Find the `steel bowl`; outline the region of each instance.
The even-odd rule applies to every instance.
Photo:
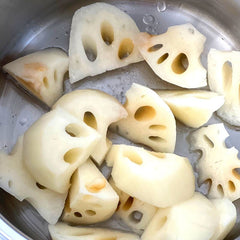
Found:
[[[110,0],[105,2],[115,5],[130,15],[136,22],[141,31],[146,31],[152,34],[157,34],[165,32],[169,26],[190,22],[208,38],[202,56],[202,60],[205,66],[208,50],[213,47],[222,50],[238,50],[240,46],[240,0],[234,0],[157,0]],[[89,0],[43,0],[0,0],[0,63],[1,67],[10,61],[31,52],[49,47],[59,47],[67,51],[68,49],[71,20],[74,12],[79,8],[94,2]],[[32,123],[48,110],[41,102],[31,96],[0,70],[0,150],[10,152],[18,136],[22,135]],[[50,239],[46,223],[32,207],[26,201],[20,202],[2,190],[0,190],[0,239],[21,240],[25,239],[46,240]],[[123,102],[125,92],[134,81],[152,88],[164,89],[174,87],[164,82],[160,82],[145,62],[135,64],[94,77],[89,77],[72,85],[66,80],[64,84],[66,93],[78,88],[93,88],[102,90],[115,96],[119,101]],[[189,157],[193,165],[197,158],[197,154],[189,152],[189,144],[187,137],[192,130],[177,122],[177,143],[175,153]],[[230,134],[230,143],[240,151],[240,132],[236,129],[224,124]],[[227,239],[240,239],[240,223],[238,218],[237,223]],[[110,226],[115,228],[124,229],[123,225],[115,220],[111,220],[99,226]],[[112,142],[124,142],[125,140],[111,133]],[[215,114],[209,123],[222,122]],[[239,213],[240,206],[237,200],[235,204]]]

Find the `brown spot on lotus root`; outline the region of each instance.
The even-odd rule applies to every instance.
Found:
[[[86,184],[86,188],[89,192],[94,193],[96,193],[100,191],[104,188],[105,188],[106,184],[106,180],[102,178],[96,178],[93,182],[87,185]]]
[[[118,56],[120,60],[121,58],[121,60],[126,58],[133,52],[134,46],[133,41],[131,39],[127,38],[128,39],[123,39],[119,47]]]
[[[182,53],[180,54],[173,60],[172,64],[172,68],[173,72],[177,74],[181,74],[185,72],[187,69],[189,65],[188,59],[186,55],[187,54]]]
[[[156,110],[153,107],[149,106],[141,106],[143,107],[139,107],[136,112],[135,111],[134,118],[138,121],[148,121],[154,118],[156,114]]]
[[[107,21],[103,21],[105,22],[102,22],[101,27],[101,35],[103,40],[106,44],[107,45],[111,45],[114,40],[114,33],[112,25]]]

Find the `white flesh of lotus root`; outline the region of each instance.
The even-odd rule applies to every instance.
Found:
[[[127,112],[119,102],[112,96],[100,91],[87,89],[88,90],[77,90],[67,94],[60,98],[53,107],[54,109],[59,107],[64,109],[76,117],[80,120],[85,122],[89,126],[96,130],[101,136],[100,140],[91,154],[92,157],[99,166],[102,163],[106,154],[111,146],[111,142],[106,137],[108,126],[112,123],[117,121],[123,118],[127,117]]]
[[[158,240],[162,239],[173,240],[179,239],[180,240],[210,240],[214,234],[218,226],[219,218],[216,210],[213,204],[205,197],[199,193],[195,193],[193,197],[186,201],[165,209],[159,209],[146,229],[143,234],[141,240]]]
[[[234,226],[236,222],[237,217],[236,208],[232,202],[230,200],[226,199],[214,199],[210,201],[213,203],[217,210],[219,215],[219,224],[217,230],[211,240],[223,240],[232,229]]]
[[[117,207],[119,201],[119,197],[105,178],[90,159],[77,169],[72,178],[72,184],[70,190],[68,199],[67,204],[64,211],[63,218],[64,221],[79,224],[88,224],[100,222],[106,220],[111,217],[114,213]]]
[[[29,173],[24,165],[22,157],[23,143],[23,137],[20,137],[11,154],[7,156],[4,152],[0,152],[0,187],[12,195],[20,201],[26,200],[33,205],[33,206],[38,212],[47,222],[51,224],[55,224],[58,220],[62,212],[67,194],[60,194],[45,188],[38,183],[36,181]]]
[[[68,70],[69,61],[66,53],[60,49],[56,48],[51,48],[43,50],[25,56],[18,59],[3,66],[4,71],[8,72],[12,76],[20,83],[29,91],[34,95],[44,102],[49,106],[52,106],[55,101],[62,95],[63,89],[63,85],[64,75]]]
[[[133,231],[140,234],[146,227],[149,223],[150,221],[153,217],[157,210],[157,208],[147,203],[141,201],[136,198],[134,198],[125,193],[116,187],[116,186],[112,178],[111,178],[109,182],[113,188],[117,193],[119,196],[119,205],[117,210],[116,213],[127,225],[131,227]]]
[[[195,180],[193,170],[187,158],[181,157],[174,154],[151,152],[142,148],[125,145],[113,145],[106,159],[109,165],[113,164],[112,177],[117,187],[124,192],[142,201],[158,207],[166,207],[171,206],[181,201],[187,200],[193,196],[195,188]]]
[[[113,230],[102,228],[96,228],[76,227],[70,226],[66,224],[62,223],[58,223],[55,225],[49,225],[49,231],[51,236],[53,240],[140,240],[140,239],[137,235],[129,233],[121,232],[122,231]]]
[[[225,129],[223,124],[221,123],[219,124],[215,124],[204,127],[194,132],[191,137],[191,146],[192,150],[200,150],[202,153],[201,157],[198,161],[197,165],[197,169],[199,174],[199,184],[201,185],[205,183],[209,183],[209,188],[208,197],[213,198],[221,198],[225,197],[233,201],[240,197],[240,174],[235,170],[240,167],[240,161],[238,158],[238,151],[233,147],[228,149],[225,144],[225,140],[229,135]]]
[[[127,91],[126,96],[126,102],[124,106],[128,113],[128,117],[119,121],[111,126],[112,129],[117,132],[121,135],[136,143],[140,143],[146,145],[150,147],[155,151],[168,152],[174,152],[175,145],[176,139],[176,124],[175,119],[170,109],[164,101],[152,90],[146,87],[134,83],[131,88]]]
[[[96,3],[85,7],[83,7],[76,11],[73,17],[70,36],[69,56],[70,62],[69,66],[70,82],[73,83],[88,76],[94,76],[101,73],[128,65],[137,62],[144,60],[135,45],[135,38],[139,31],[139,30],[132,18],[122,11],[114,6],[104,3]]]
[[[231,124],[236,126],[240,126],[240,70],[239,66],[240,58],[240,52],[236,51],[228,52],[219,51],[214,49],[211,49],[208,56],[208,76],[209,86],[211,90],[217,92],[225,96],[225,102],[223,106],[216,112],[222,119]]]
[[[87,160],[100,138],[99,134],[94,130],[73,116],[61,109],[57,109],[45,114],[30,127],[26,132],[24,136],[24,147],[23,154],[25,163],[29,171],[40,184],[59,193],[66,193],[70,185],[70,180],[71,176],[76,169]]]
[[[198,128],[207,122],[211,118],[212,114],[224,104],[224,97],[214,92],[199,90],[160,90],[156,91],[159,95],[167,104],[170,108],[177,119],[186,125],[194,128]]]
[[[203,50],[206,39],[199,31],[190,24],[183,24],[185,25],[180,25],[169,27],[166,33],[156,36],[145,33],[140,33],[138,40],[138,47],[142,55],[153,70],[161,79],[178,86],[186,88],[195,88],[202,87],[207,85],[206,78],[206,69],[201,65],[200,56]]]

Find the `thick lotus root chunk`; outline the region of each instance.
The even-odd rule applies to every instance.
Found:
[[[136,198],[132,197],[124,192],[117,188],[112,178],[109,182],[113,188],[117,193],[119,196],[119,204],[116,213],[127,225],[131,227],[134,232],[141,234],[144,229],[146,228],[150,221],[152,219],[158,208],[145,202],[141,201]]]
[[[62,212],[67,194],[60,194],[50,190],[44,187],[36,181],[28,171],[24,164],[22,156],[23,148],[23,137],[20,137],[17,142],[11,154],[9,155],[5,154],[4,152],[0,152],[0,187],[12,195],[20,201],[27,200],[38,212],[47,222],[51,224],[55,224],[58,220]]]
[[[168,152],[172,153],[174,151],[176,139],[176,124],[175,119],[170,109],[164,101],[152,90],[148,88],[138,84],[134,83],[131,87],[126,94],[126,102],[124,106],[128,113],[128,117],[119,121],[116,123],[111,125],[111,129],[117,132],[121,135],[136,143],[140,143],[146,145],[150,147],[155,151]]]
[[[125,66],[143,60],[141,55],[135,45],[135,38],[139,31],[135,23],[129,15],[114,6],[104,3],[95,3],[81,8],[77,11],[75,13],[73,17],[70,36],[69,57],[70,61],[69,68],[70,82],[72,83],[82,79],[88,76],[94,76],[103,72]]]
[[[190,24],[171,26],[166,33],[156,36],[145,33],[140,33],[138,40],[138,47],[142,55],[153,70],[161,79],[178,86],[186,88],[195,88],[202,87],[207,85],[206,78],[206,69],[201,65],[200,56],[203,50],[206,39],[199,31]]]
[[[202,155],[198,161],[197,165],[197,169],[199,174],[199,184],[208,183],[209,187],[208,197],[213,198],[221,198],[225,197],[233,201],[240,197],[240,175],[237,171],[238,168],[240,168],[240,161],[238,158],[238,151],[233,147],[228,149],[225,144],[225,140],[229,135],[225,129],[223,123],[219,124],[215,124],[204,127],[194,132],[191,136],[191,146],[193,150],[200,150],[202,153]]]
[[[63,217],[64,221],[73,223],[78,224],[90,224],[100,222],[106,220],[111,217],[114,213],[118,205],[119,197],[105,178],[102,174],[90,159],[83,164],[78,168],[72,177],[72,183],[69,194],[67,202],[64,210]]]
[[[238,51],[226,52],[220,51],[213,49],[211,49],[208,56],[208,77],[209,85],[211,90],[219,93],[225,97],[225,102],[223,106],[216,112],[222,119],[231,124],[236,126],[240,126],[240,69],[239,65],[240,59],[240,52]]]
[[[63,89],[63,85],[64,75],[68,70],[69,61],[66,53],[60,49],[56,48],[50,48],[27,55],[7,64],[3,67],[4,71],[8,72],[12,76],[29,91],[34,95],[44,102],[49,106],[52,106],[55,101],[62,95]]]
[[[69,226],[69,225],[62,223],[58,223],[55,225],[49,225],[49,231],[51,236],[53,240],[106,240],[140,240],[139,236],[136,235],[115,230],[111,230],[103,228],[97,228],[77,227]]]

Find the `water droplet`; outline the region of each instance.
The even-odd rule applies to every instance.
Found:
[[[22,125],[22,126],[26,124],[27,122],[27,118],[24,118],[19,121],[20,125]]]
[[[165,1],[161,0],[157,0],[157,10],[160,12],[164,12],[165,11],[167,7]]]
[[[155,20],[154,16],[150,15],[146,14],[148,15],[144,15],[143,20],[144,23],[148,25],[152,24],[156,21]]]

